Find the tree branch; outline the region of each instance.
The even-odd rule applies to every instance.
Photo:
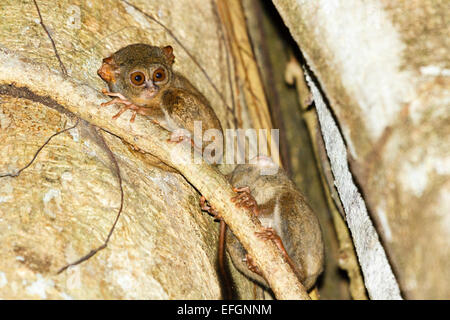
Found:
[[[98,107],[105,99],[98,91],[74,80],[65,78],[60,74],[52,71],[45,65],[34,63],[9,52],[5,49],[0,48],[0,85],[7,85],[13,87],[17,90],[31,91],[43,99],[52,100],[78,116],[96,126],[107,130],[120,137],[125,141],[145,152],[152,154],[170,166],[178,170],[216,209],[232,231],[255,261],[278,299],[309,299],[307,292],[283,258],[279,250],[273,242],[260,239],[256,234],[262,230],[260,222],[246,210],[235,206],[230,200],[235,194],[227,179],[215,168],[203,162],[199,164],[193,164],[189,161],[179,161],[183,159],[191,159],[191,144],[181,143],[176,144],[167,142],[170,137],[170,133],[145,118],[138,116],[134,123],[130,123],[129,117],[125,116],[112,121],[112,116],[117,112],[117,108],[113,105],[103,108]]]

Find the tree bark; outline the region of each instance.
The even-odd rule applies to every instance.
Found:
[[[160,3],[118,0],[106,3],[80,1],[75,4],[65,4],[42,1],[8,3],[2,7],[3,13],[0,55],[0,121],[1,155],[0,224],[1,232],[0,293],[2,298],[163,299],[217,299],[221,297],[221,288],[216,270],[217,226],[211,217],[199,210],[199,191],[213,205],[252,257],[279,299],[305,299],[309,297],[273,242],[260,239],[256,234],[262,226],[247,210],[237,208],[230,200],[235,194],[224,175],[205,163],[192,165],[179,160],[191,154],[191,145],[168,143],[169,133],[139,115],[133,124],[126,113],[115,121],[110,119],[116,111],[115,105],[100,109],[102,82],[96,74],[102,60],[125,45],[138,42],[173,46],[176,58],[175,69],[186,75],[210,101],[224,128],[249,127],[270,129],[271,125],[255,63],[250,50],[244,60],[241,50],[250,49],[245,32],[243,14],[234,15],[231,23],[240,30],[234,35],[241,49],[234,46],[222,16],[224,6],[239,9],[239,2],[167,1]],[[253,283],[232,269],[234,283],[240,298],[253,299]],[[177,171],[167,172],[153,166],[151,154]],[[63,268],[86,255],[91,257],[80,264]],[[116,229],[110,234],[114,221],[118,221]],[[249,74],[242,65],[252,66]],[[93,255],[93,248],[104,248]],[[233,46],[233,61],[228,52]],[[17,24],[16,17],[26,17]],[[187,44],[200,43],[195,47]]]
[[[351,230],[369,294],[371,298],[399,298],[389,264],[393,268],[404,297],[413,299],[434,298],[445,299],[450,297],[450,288],[446,279],[450,278],[449,181],[449,74],[450,61],[449,56],[450,8],[447,2],[425,1],[390,2],[378,0],[366,1],[331,1],[273,0],[276,6],[301,50],[316,80],[309,83],[315,91],[317,113],[333,171],[336,186],[345,209],[347,222]],[[378,239],[379,234],[389,259],[385,260]],[[352,175],[347,177],[346,164],[349,163]],[[344,149],[338,148],[341,141],[345,143]],[[376,231],[371,227],[371,219],[375,223]],[[324,96],[326,104],[321,103],[320,96]],[[364,213],[369,210],[370,220]]]
[[[218,226],[209,215],[201,212],[198,204],[199,194],[180,174],[163,171],[150,165],[145,157],[133,150],[118,137],[96,129],[86,118],[73,129],[56,136],[48,142],[30,166],[15,177],[0,177],[0,251],[0,297],[6,299],[23,298],[78,299],[219,299],[222,295],[216,267]],[[236,114],[232,108],[230,88],[222,79],[227,78],[226,46],[220,36],[221,28],[214,2],[196,1],[183,2],[177,1],[152,2],[144,1],[79,1],[69,2],[35,1],[8,1],[1,6],[0,41],[3,50],[13,55],[3,65],[19,63],[16,58],[32,65],[48,66],[51,70],[79,84],[80,96],[86,96],[91,88],[99,91],[106,86],[97,75],[102,59],[127,44],[140,42],[156,45],[173,45],[176,57],[175,69],[186,75],[209,100],[225,128],[235,127],[235,117],[247,117],[245,107]],[[76,118],[39,88],[39,82],[51,81],[44,67],[38,67],[42,74],[23,79],[25,83],[34,83],[35,91],[28,91],[13,83],[2,83],[0,110],[0,170],[2,174],[16,172],[31,160],[40,146],[54,133],[75,124]],[[87,261],[56,276],[57,270],[83,256],[103,243],[120,208],[120,187],[117,172],[109,149],[119,165],[124,196],[123,211],[107,248],[99,252]],[[240,298],[253,298],[253,284],[238,273],[232,272]],[[56,95],[70,94],[65,83],[52,83]],[[128,123],[129,116],[126,112],[122,117]],[[67,100],[78,98],[67,96]]]

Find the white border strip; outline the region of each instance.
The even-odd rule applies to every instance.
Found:
[[[334,182],[345,210],[347,223],[350,229],[353,239],[359,261],[364,277],[365,286],[371,299],[402,299],[399,287],[386,256],[384,249],[381,244],[376,230],[373,225],[369,217],[365,203],[354,182],[348,166],[347,157],[347,152],[343,138],[328,108],[325,104],[320,92],[310,77],[307,71],[305,71],[307,82],[311,90],[314,99],[323,138],[335,180]]]

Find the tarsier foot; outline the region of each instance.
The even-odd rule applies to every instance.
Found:
[[[120,93],[110,92],[106,89],[104,89],[106,88],[102,89],[102,93],[108,96],[113,97],[119,98],[119,99],[128,101],[128,99]]]
[[[261,276],[262,276],[262,272],[260,270],[256,265],[251,257],[247,254],[246,253],[245,260],[245,261],[249,270]]]
[[[201,195],[199,203],[202,210],[207,212],[214,216],[215,218],[220,220],[221,218],[220,214],[215,210],[213,206],[209,205],[205,197]]]
[[[167,142],[178,143],[179,143],[185,140],[191,142],[189,143],[193,144],[193,142],[189,137],[181,135],[177,135],[172,133],[171,137],[167,140]],[[189,141],[190,140],[192,141]]]
[[[274,229],[269,227],[270,228],[265,228],[260,232],[256,232],[257,236],[264,240],[270,240],[274,241],[277,246],[282,253],[286,261],[291,267],[294,271],[295,269],[295,265],[292,260],[289,256],[280,237],[276,232]]]
[[[189,136],[176,134],[175,132],[172,132],[171,137],[166,142],[179,143],[183,141],[186,141],[191,144],[192,148],[193,146],[195,150],[201,154],[202,149],[198,146],[195,143],[193,139]]]
[[[103,103],[102,102],[100,106],[103,107],[113,104],[117,103],[121,103],[124,104],[128,102],[129,101],[125,100],[119,98],[115,98],[107,102]]]
[[[130,117],[130,122],[134,122],[136,115],[136,111],[131,108],[127,105],[126,105],[122,107],[117,114],[112,117],[114,120],[118,118],[123,113],[127,110],[131,110],[133,113],[131,119]]]
[[[274,229],[269,227],[270,228],[264,228],[263,231],[255,233],[259,236],[258,237],[264,240],[272,240],[276,241],[280,240],[281,242],[281,238],[279,237]]]
[[[233,191],[238,193],[238,195],[232,198],[231,197],[231,201],[235,203],[237,207],[243,207],[250,210],[257,217],[260,211],[258,205],[256,201],[253,197],[250,192],[250,188],[248,187],[242,187],[238,188],[234,187]]]
[[[130,122],[134,122],[137,113],[143,108],[132,103],[124,96],[120,93],[118,93],[110,92],[103,88],[102,93],[109,96],[114,97],[111,101],[104,103],[101,104],[102,108],[109,105],[119,103],[117,104],[122,104],[125,106],[122,106],[118,113],[112,117],[112,119],[116,119],[123,113],[127,110],[131,110],[133,113],[131,119],[130,117]]]
[[[265,228],[260,232],[256,232],[257,236],[264,240],[270,240],[274,241],[277,246],[281,251],[286,261],[294,271],[296,269],[292,260],[289,256],[285,248],[281,239],[273,228]],[[253,272],[261,276],[262,276],[262,274],[260,270],[255,264],[252,258],[247,254],[246,253],[246,258],[245,258],[248,269]]]

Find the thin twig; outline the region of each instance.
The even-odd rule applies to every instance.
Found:
[[[113,233],[115,229],[117,223],[121,215],[123,209],[124,199],[124,195],[121,174],[117,159],[112,151],[108,146],[106,142],[101,134],[98,134],[107,151],[114,165],[116,174],[118,178],[120,191],[120,206],[117,214],[113,224],[106,238],[106,239],[102,245],[92,250],[87,254],[74,262],[67,265],[58,270],[57,274],[61,273],[70,267],[74,266],[86,261],[96,254],[100,251],[106,248]]]
[[[76,123],[74,126],[67,128],[55,133],[48,138],[38,149],[29,163],[17,171],[18,172],[4,174],[0,175],[0,178],[7,177],[15,177],[19,176],[21,172],[28,168],[35,160],[43,148],[56,136],[60,134],[70,130],[74,128],[78,125],[79,121],[78,117]]]
[[[40,23],[43,28],[47,34],[50,40],[54,50],[55,55],[59,61],[60,67],[64,76],[67,76],[68,75],[67,70],[61,59],[59,55],[54,41],[44,22],[38,5],[36,1],[37,0],[33,0],[33,1],[35,5],[40,19]]]

